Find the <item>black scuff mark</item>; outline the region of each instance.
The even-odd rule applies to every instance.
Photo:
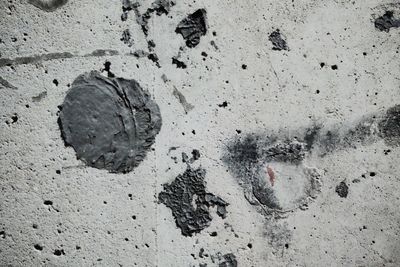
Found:
[[[400,27],[400,19],[398,19],[394,18],[394,11],[386,11],[385,14],[375,19],[374,24],[376,29],[387,32],[392,28],[396,28]]]
[[[48,12],[52,12],[68,3],[68,0],[28,0],[28,3],[44,11]]]
[[[348,194],[349,188],[345,181],[343,181],[339,183],[340,184],[336,186],[335,191],[341,198],[347,198]]]
[[[226,108],[228,106],[228,102],[226,101],[225,100],[222,104],[218,104],[219,107],[222,108]]]
[[[194,169],[188,165],[186,171],[182,174],[178,175],[170,184],[164,184],[163,191],[158,194],[159,202],[171,209],[176,224],[181,230],[182,235],[187,236],[193,236],[193,234],[199,233],[210,225],[212,220],[212,217],[210,213],[210,208],[216,206],[217,208],[217,214],[222,218],[226,218],[226,208],[229,204],[221,198],[207,192],[205,180],[206,171],[202,168]]]
[[[155,141],[155,137],[160,131],[162,122],[159,107],[152,99],[150,94],[140,86],[138,82],[122,78],[106,78],[96,71],[77,76],[68,92],[61,107],[58,121],[62,137],[66,145],[74,148],[77,157],[89,166],[100,169],[105,169],[114,173],[126,173],[131,171],[145,159],[146,155]]]
[[[281,51],[282,50],[289,50],[286,40],[286,39],[282,34],[279,29],[277,29],[271,33],[268,38],[271,42],[273,46],[273,50]]]
[[[206,35],[207,31],[207,19],[206,15],[207,13],[205,9],[199,9],[185,18],[177,25],[175,32],[182,35],[182,36],[186,42],[186,46],[190,48],[196,47],[200,42],[200,37]]]

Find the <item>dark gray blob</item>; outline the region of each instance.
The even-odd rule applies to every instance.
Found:
[[[346,198],[348,195],[348,191],[349,187],[348,186],[345,182],[346,181],[342,181],[341,183],[340,181],[340,184],[336,186],[335,192],[342,198]]]
[[[400,27],[400,19],[395,19],[394,16],[394,12],[392,11],[386,11],[385,14],[377,18],[374,23],[376,29],[387,32],[392,28],[396,28]]]
[[[392,146],[400,146],[400,105],[396,105],[388,109],[383,117],[383,119],[379,122],[378,127],[379,127],[380,135],[384,140],[387,145]]]
[[[179,58],[173,57],[172,58],[172,64],[176,65],[177,68],[186,69],[187,67],[187,65],[183,62],[178,59]]]
[[[199,9],[188,16],[179,23],[176,28],[175,32],[182,35],[182,36],[186,41],[186,45],[190,48],[197,46],[200,42],[200,37],[207,33],[206,10],[204,9]]]
[[[28,4],[29,3],[42,10],[48,12],[52,12],[64,5],[69,1],[67,0],[28,0]]]
[[[230,253],[223,255],[223,261],[217,266],[222,267],[237,267],[238,265],[238,261],[237,263],[236,256],[234,254]]]
[[[206,172],[203,168],[193,169],[189,165],[185,172],[177,176],[171,184],[165,184],[158,197],[160,202],[170,208],[175,219],[176,224],[181,230],[182,235],[187,236],[191,236],[196,233],[198,233],[209,226],[212,220],[210,213],[210,207],[217,206],[217,214],[222,218],[226,218],[226,208],[229,204],[219,197],[207,192],[206,189],[205,178]]]
[[[128,45],[128,47],[131,47],[132,46],[134,42],[133,40],[130,32],[129,29],[125,29],[122,34],[122,36],[120,40],[124,42],[124,44]]]
[[[62,136],[67,146],[72,146],[76,152],[78,158],[90,166],[101,169],[106,169],[111,172],[120,173],[126,173],[133,170],[145,157],[161,127],[161,114],[158,106],[151,98],[150,94],[145,90],[134,80],[129,80],[121,78],[106,78],[96,71],[92,71],[76,78],[66,96],[61,108],[59,119],[59,123]]]
[[[271,42],[273,46],[272,50],[278,50],[276,51],[285,50],[289,50],[287,43],[285,39],[282,35],[279,29],[277,29],[269,35],[269,39]]]

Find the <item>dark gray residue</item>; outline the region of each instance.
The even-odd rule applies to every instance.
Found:
[[[158,106],[151,98],[150,94],[145,90],[134,80],[129,80],[122,78],[106,78],[96,71],[92,71],[76,78],[66,96],[61,108],[59,119],[61,134],[67,146],[72,146],[76,152],[77,158],[82,160],[89,166],[117,173],[126,173],[133,170],[144,159],[161,127],[161,114]]]
[[[349,188],[345,181],[341,181],[343,182],[340,182],[340,184],[336,186],[335,191],[341,198],[346,198],[348,194],[348,190]]]
[[[17,90],[17,87],[16,87],[6,80],[4,78],[0,77],[0,85],[4,86],[3,87],[15,90]]]
[[[210,213],[210,207],[217,206],[217,214],[224,219],[226,215],[226,206],[229,204],[219,197],[207,192],[206,189],[205,178],[206,172],[203,168],[192,169],[189,165],[183,174],[178,175],[172,183],[163,185],[163,190],[158,197],[160,202],[170,208],[175,219],[176,224],[181,230],[182,235],[187,236],[191,236],[196,233],[198,233],[209,226],[212,220]]]
[[[392,28],[396,28],[400,27],[400,19],[395,19],[394,16],[394,12],[392,11],[386,11],[385,14],[377,18],[374,23],[376,29],[387,32]]]
[[[396,105],[388,109],[383,117],[383,119],[379,122],[378,126],[379,130],[379,134],[384,140],[387,145],[392,146],[400,146],[400,105]]]
[[[172,57],[172,64],[176,65],[177,68],[186,69],[187,67],[187,66],[184,62],[180,61],[177,57]]]
[[[186,45],[190,48],[197,46],[200,42],[200,37],[207,33],[206,10],[204,9],[199,9],[188,16],[179,23],[176,28],[175,32],[181,34],[186,41]]]
[[[269,35],[269,39],[271,42],[273,46],[272,50],[279,50],[277,51],[284,50],[289,50],[287,43],[284,37],[281,33],[279,29],[277,29]]]
[[[223,261],[217,266],[222,267],[237,267],[238,265],[238,261],[237,263],[236,256],[234,254],[230,253],[223,255]]]
[[[13,59],[5,58],[0,58],[0,67],[18,65],[35,64],[47,61],[53,60],[66,59],[84,57],[97,57],[110,56],[119,55],[119,52],[115,50],[99,49],[87,54],[82,55],[74,54],[67,52],[57,53],[53,53],[23,57],[18,57]]]
[[[29,3],[42,10],[48,12],[52,12],[64,5],[69,1],[67,0],[28,0],[28,4]]]
[[[39,102],[47,96],[47,91],[44,91],[39,94],[39,95],[32,97],[32,101],[35,102]]]

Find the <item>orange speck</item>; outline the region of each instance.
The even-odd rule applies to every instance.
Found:
[[[268,174],[271,185],[272,186],[274,186],[275,178],[276,180],[275,174],[273,170],[270,166],[267,166],[266,171],[267,169],[267,174]]]

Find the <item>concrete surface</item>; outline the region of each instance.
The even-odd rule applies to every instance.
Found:
[[[41,0],[48,7],[54,4],[54,9],[41,9],[27,1],[1,0],[0,5],[0,165],[0,266],[400,266],[399,161],[399,121],[393,120],[394,141],[388,142],[382,124],[388,120],[386,111],[400,103],[399,85],[400,5],[398,1],[289,0],[281,1],[213,1],[209,0],[177,1],[168,12],[158,9],[149,13],[147,37],[136,17],[151,8],[152,0],[140,1],[135,10],[128,10],[126,20],[121,20],[123,3],[115,0],[65,1]],[[76,157],[74,149],[65,145],[57,122],[59,109],[73,81],[82,73],[104,70],[106,61],[111,63],[108,70],[117,77],[135,80],[149,92],[161,110],[162,128],[146,158],[131,172],[123,174],[90,167]],[[205,170],[205,191],[227,202],[225,218],[217,215],[217,207],[204,200],[202,206],[211,217],[209,223],[190,236],[183,235],[170,209],[158,199],[161,192],[188,168]],[[206,10],[207,30],[195,47],[187,47],[181,34],[175,32],[177,25],[186,17],[199,9]],[[300,143],[298,162],[270,155],[283,140]],[[316,142],[307,142],[305,132],[312,128],[321,129]],[[182,162],[182,151],[189,156],[197,148],[201,156],[196,160]],[[254,160],[243,140],[254,138]],[[186,205],[197,211],[196,192]],[[270,191],[277,197],[272,203],[262,199]],[[273,43],[269,35],[278,29],[281,36]],[[306,191],[314,177],[321,185]],[[379,18],[391,28],[375,27]],[[393,11],[393,18],[381,17],[388,11]],[[176,64],[172,64],[173,56],[187,66]],[[288,45],[277,49],[282,40]],[[317,174],[309,178],[310,168]],[[129,29],[130,39],[122,32]],[[339,138],[328,138],[332,133]]]

